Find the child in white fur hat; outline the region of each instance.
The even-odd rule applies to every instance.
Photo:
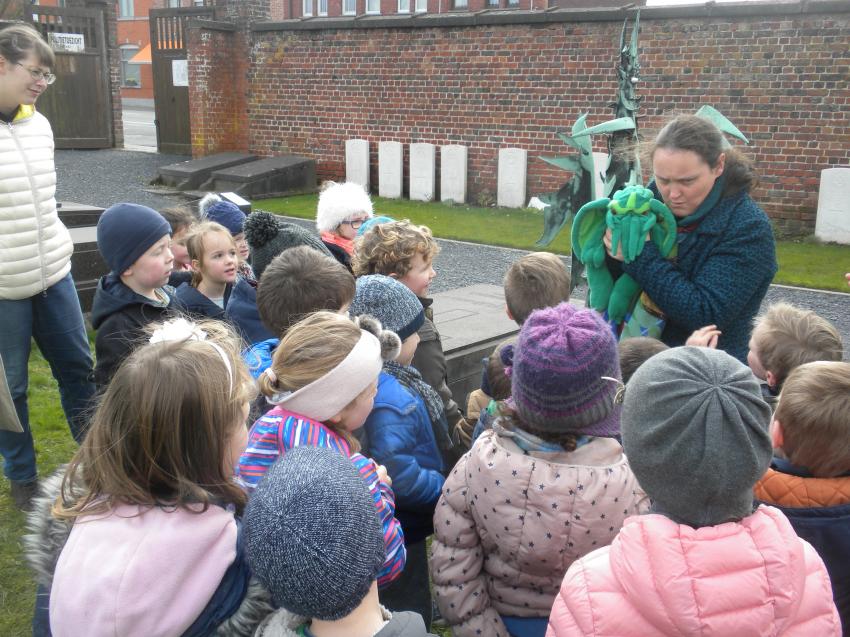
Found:
[[[354,240],[360,227],[364,221],[373,217],[373,207],[370,197],[363,187],[353,182],[338,183],[334,182],[325,182],[318,200],[316,224],[324,243],[338,261],[344,265],[351,271],[351,260],[354,250]]]

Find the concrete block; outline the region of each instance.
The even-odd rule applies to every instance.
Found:
[[[456,401],[465,409],[467,394],[480,386],[481,374],[481,361],[503,340],[518,332],[518,325],[506,316],[503,287],[494,285],[480,284],[434,294],[434,320],[439,331],[447,363],[449,386]]]
[[[159,180],[162,184],[182,190],[200,189],[210,178],[213,172],[255,160],[257,156],[249,154],[229,152],[216,154],[200,158],[172,164],[159,168]]]
[[[409,180],[409,196],[410,200],[431,201],[435,200],[435,161],[436,149],[435,145],[428,143],[415,143],[410,145]]]
[[[346,181],[357,183],[363,186],[368,193],[370,184],[370,171],[369,144],[368,140],[362,139],[350,139],[346,141],[345,149]]]
[[[526,198],[527,150],[518,148],[503,148],[499,150],[498,168],[497,205],[501,207],[509,207],[517,208],[525,206]]]
[[[401,198],[403,194],[403,144],[395,141],[380,141],[378,150],[379,172],[379,196],[386,198]]]
[[[441,201],[451,201],[455,203],[465,203],[467,192],[467,170],[468,148],[462,145],[445,145],[440,147],[441,159],[440,184],[440,195]]]
[[[843,244],[850,244],[850,167],[836,167],[822,170],[818,199],[818,206],[816,219],[815,234],[817,238],[825,241]]]
[[[310,192],[314,192],[316,187],[316,162],[312,158],[296,155],[283,155],[262,159],[213,172],[210,180],[211,190],[219,192],[231,191],[248,198],[261,195]]]

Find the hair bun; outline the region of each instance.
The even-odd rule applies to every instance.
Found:
[[[249,245],[254,249],[261,247],[277,236],[279,228],[276,218],[270,213],[263,211],[255,211],[245,219],[244,226],[245,237]]]

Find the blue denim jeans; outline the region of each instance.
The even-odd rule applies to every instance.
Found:
[[[92,359],[79,300],[72,277],[68,275],[43,292],[29,298],[18,300],[0,300],[0,350],[10,390],[24,433],[0,431],[0,452],[4,459],[4,473],[9,480],[26,481],[36,478],[35,450],[29,424],[27,399],[28,379],[28,362],[33,338],[50,366],[53,375],[58,381],[61,403],[73,436],[78,442],[82,440],[87,426],[89,411],[95,390],[92,380]]]

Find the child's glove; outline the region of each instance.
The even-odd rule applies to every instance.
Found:
[[[461,416],[455,424],[452,431],[452,440],[455,445],[461,446],[464,450],[468,450],[471,446],[472,442],[472,438],[473,426],[462,417]]]

